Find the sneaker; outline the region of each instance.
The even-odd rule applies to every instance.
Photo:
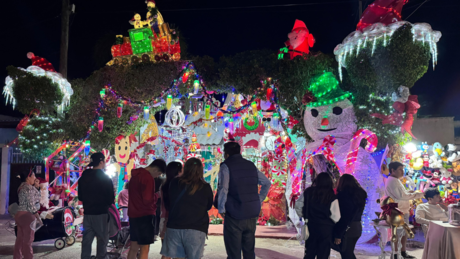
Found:
[[[408,254],[406,251],[401,251],[401,254],[404,259],[416,259],[416,257]]]

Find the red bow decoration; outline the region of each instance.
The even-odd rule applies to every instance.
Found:
[[[390,203],[380,208],[383,210],[381,214],[381,217],[383,217],[387,215],[390,216],[392,210],[396,210],[399,214],[403,215],[404,213],[399,210],[398,207],[398,203]]]
[[[291,193],[290,198],[290,206],[291,208],[295,208],[295,205],[296,201],[300,196],[300,194],[298,193]]]
[[[371,114],[371,116],[376,117],[382,120],[382,124],[389,124],[399,126],[401,127],[401,134],[406,132],[410,134],[415,140],[417,138],[412,134],[411,129],[414,120],[414,116],[417,112],[420,106],[417,95],[410,95],[406,103],[398,102],[399,101],[394,102],[392,106],[395,110],[392,114],[387,116],[382,114],[376,113]],[[403,117],[403,113],[407,113],[404,119]]]
[[[309,104],[310,102],[314,102],[316,99],[311,91],[307,91],[304,95],[302,99],[302,104],[305,105]]]

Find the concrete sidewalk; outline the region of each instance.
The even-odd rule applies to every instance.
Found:
[[[296,259],[303,258],[304,252],[304,247],[295,240],[291,240],[271,238],[257,238],[255,251],[258,259]],[[72,246],[63,248],[63,250],[57,251],[54,246],[54,240],[47,240],[33,243],[33,247],[35,258],[66,259],[80,258],[81,246],[79,241]],[[0,258],[13,258],[13,254],[15,238],[14,231],[8,227],[11,220],[9,216],[0,216]],[[227,259],[223,238],[220,234],[215,236],[209,236],[205,248],[204,259]],[[359,245],[356,249],[355,253],[358,259],[377,259],[381,249],[375,244],[370,245]],[[161,241],[151,245],[149,258],[160,259]],[[421,258],[423,249],[419,248],[409,248],[409,252],[418,258]],[[258,232],[266,234],[273,230],[258,227]],[[330,258],[337,259],[341,258],[337,252],[332,251]],[[93,254],[96,250],[96,241],[93,242]],[[388,245],[386,248],[388,259],[390,248]],[[275,228],[274,232],[279,234],[280,230]],[[420,243],[416,241],[416,245],[420,246]],[[209,225],[213,228],[217,225]]]

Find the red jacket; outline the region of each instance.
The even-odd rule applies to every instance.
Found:
[[[157,196],[155,193],[155,184],[154,179],[147,170],[143,168],[133,169],[131,172],[131,179],[129,185],[128,217],[133,218],[137,218],[150,215],[156,215],[156,210]]]

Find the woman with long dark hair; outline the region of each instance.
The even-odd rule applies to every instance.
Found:
[[[162,199],[161,200],[160,233],[160,237],[163,242],[166,231],[166,227],[168,219],[169,210],[170,210],[169,186],[173,179],[183,174],[183,170],[182,163],[178,162],[170,162],[166,168],[166,178],[165,182],[161,185],[161,195]]]
[[[339,178],[337,189],[337,196],[340,206],[341,217],[334,228],[334,249],[340,252],[342,259],[356,259],[354,252],[356,244],[362,233],[362,228],[361,219],[365,206],[367,197],[367,193],[360,185],[354,176],[348,174],[344,174]]]
[[[20,175],[22,183],[18,189],[19,200],[17,213],[15,215],[15,220],[17,227],[17,235],[14,250],[14,259],[33,259],[32,243],[34,239],[36,225],[38,220],[41,224],[41,220],[37,212],[40,208],[40,194],[34,186],[35,180],[35,175],[31,168],[30,172],[25,172]]]
[[[305,243],[305,254],[304,259],[328,259],[330,254],[334,225],[340,218],[340,211],[339,204],[333,189],[333,180],[329,174],[324,172],[317,175],[311,187],[307,188],[297,201],[295,206],[297,214],[304,219],[308,227],[310,236]]]
[[[161,250],[161,254],[166,257],[179,258],[198,259],[203,256],[204,246],[209,226],[209,219],[208,212],[211,208],[213,203],[213,195],[212,190],[209,184],[205,182],[203,177],[204,173],[202,161],[196,158],[191,158],[185,162],[183,175],[172,180],[169,186],[169,212],[166,232],[164,242]]]

